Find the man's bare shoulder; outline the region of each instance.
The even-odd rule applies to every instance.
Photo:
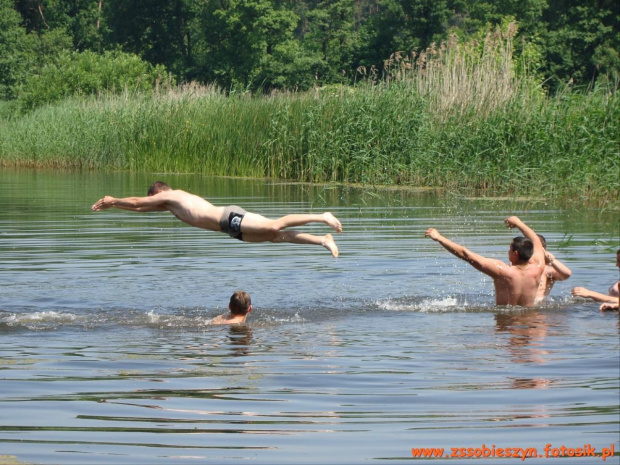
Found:
[[[169,202],[182,203],[208,203],[205,199],[201,197],[182,190],[174,190],[164,191],[156,195],[157,197],[161,196],[161,200]]]
[[[494,277],[505,277],[510,275],[515,272],[510,265],[503,262],[501,260],[489,258],[484,258],[481,262],[482,267],[483,267],[482,271]]]
[[[216,325],[222,325],[226,324],[230,325],[239,324],[245,323],[246,316],[238,315],[224,314],[216,317],[211,320],[209,324]]]

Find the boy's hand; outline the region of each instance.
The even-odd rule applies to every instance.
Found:
[[[585,297],[589,297],[590,293],[591,292],[587,289],[582,287],[576,287],[571,290],[571,294],[574,296]]]
[[[438,231],[434,228],[430,228],[426,230],[425,237],[429,237],[434,240],[436,241],[439,239],[440,235]]]
[[[515,216],[511,216],[505,220],[505,226],[511,229],[517,227],[517,225],[521,222],[519,218]]]
[[[94,211],[98,211],[110,208],[112,207],[112,203],[114,199],[114,198],[110,196],[106,196],[98,201],[90,208]]]

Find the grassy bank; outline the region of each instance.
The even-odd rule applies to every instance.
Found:
[[[24,115],[0,118],[0,165],[167,172],[189,172],[219,175],[284,178],[303,181],[430,186],[455,190],[486,189],[502,195],[530,195],[564,199],[590,205],[618,208],[620,161],[619,146],[620,104],[616,95],[605,88],[584,93],[568,92],[548,99],[533,80],[516,68],[503,42],[468,49],[457,46],[428,52],[413,65],[406,59],[393,57],[391,79],[380,83],[366,82],[354,88],[319,89],[305,94],[280,94],[262,98],[243,95],[226,96],[216,88],[188,86],[150,96],[127,94],[68,100]]]

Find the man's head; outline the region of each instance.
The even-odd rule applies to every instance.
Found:
[[[164,182],[160,181],[155,181],[149,188],[147,194],[148,196],[152,196],[164,191],[168,191],[172,189],[171,188],[170,186]]]
[[[530,240],[525,237],[519,236],[514,238],[510,246],[510,252],[509,254],[510,262],[514,264],[523,264],[528,262],[532,256],[534,251],[534,246],[531,240]]]
[[[229,308],[231,314],[236,315],[247,315],[252,309],[251,300],[250,296],[247,292],[243,291],[237,291],[230,297]]]
[[[540,234],[537,234],[537,235],[541,242],[543,249],[547,250],[546,249],[546,245],[547,246],[546,240],[544,236]]]
[[[617,252],[616,259],[616,266],[619,267],[620,267],[620,248]]]

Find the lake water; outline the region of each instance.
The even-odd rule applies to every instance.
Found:
[[[618,212],[568,210],[536,200],[473,199],[455,195],[405,190],[381,190],[192,176],[44,172],[3,170],[0,178],[0,463],[69,464],[291,464],[392,464],[413,461],[412,448],[445,448],[445,454],[478,455],[504,448],[536,448],[537,455],[524,461],[546,463],[603,463],[601,456],[561,459],[552,456],[589,445],[598,453],[615,451],[604,463],[620,464],[619,387],[619,313],[599,311],[596,303],[570,297],[570,288],[580,285],[603,293],[618,277],[614,254],[619,245]],[[336,260],[322,247],[283,244],[250,244],[184,225],[167,213],[140,214],[118,210],[91,212],[90,205],[105,194],[123,196],[144,195],[149,184],[159,178],[220,205],[236,204],[273,218],[289,213],[331,211],[342,220],[344,232],[336,238],[341,254]],[[507,261],[508,244],[516,232],[505,229],[503,219],[514,213],[547,238],[549,250],[572,269],[573,277],[554,286],[549,302],[532,309],[495,307],[491,281],[423,235],[428,226],[484,255]],[[226,310],[230,294],[239,288],[250,292],[255,309],[241,327],[210,326],[207,321]],[[464,463],[523,463],[522,458],[475,458]],[[329,231],[323,224],[303,228],[321,235]],[[453,457],[431,463],[458,463]]]

